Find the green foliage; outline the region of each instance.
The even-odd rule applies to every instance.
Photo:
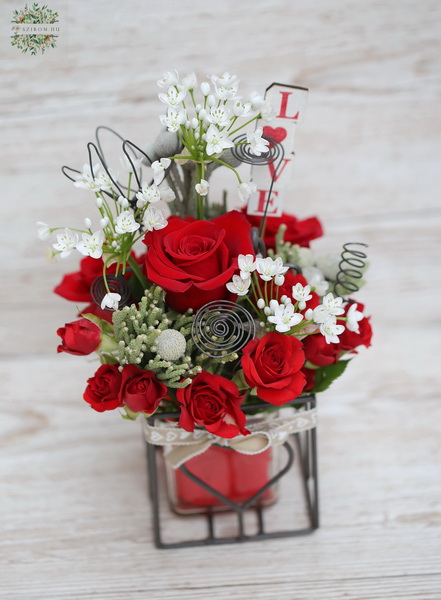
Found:
[[[316,377],[316,382],[312,393],[318,393],[327,390],[334,381],[343,374],[350,360],[340,360],[339,362],[324,367],[320,367],[315,371]]]

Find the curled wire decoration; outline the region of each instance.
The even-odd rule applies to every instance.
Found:
[[[272,137],[265,135],[260,136],[269,142],[268,151],[258,156],[252,153],[251,146],[247,141],[247,134],[236,137],[232,142],[236,145],[231,150],[231,152],[236,159],[247,164],[250,164],[254,166],[263,166],[271,164],[277,161],[282,156],[283,161],[284,151],[283,146],[279,141]]]
[[[302,268],[298,265],[294,263],[290,263],[286,262],[284,264],[285,267],[290,267],[288,268],[292,271],[295,271],[296,274],[302,274]]]
[[[339,264],[339,268],[334,285],[334,293],[339,296],[342,296],[357,292],[360,287],[357,281],[362,279],[363,274],[363,270],[366,264],[367,255],[363,250],[354,248],[359,247],[367,248],[368,244],[357,242],[351,242],[343,245],[343,250],[341,254],[341,260]]]
[[[121,276],[107,275],[106,279],[108,287],[111,293],[117,293],[121,296],[121,300],[119,302],[119,308],[129,304],[131,293],[129,285],[126,279]],[[90,293],[93,301],[97,306],[101,307],[101,303],[108,291],[105,285],[104,277],[100,276],[93,281],[90,288]],[[105,307],[104,310],[113,311],[111,308]]]
[[[218,358],[227,357],[240,350],[255,336],[255,323],[251,314],[243,306],[230,301],[221,300],[209,302],[198,310],[193,321],[191,335],[196,346],[202,353],[212,358]]]

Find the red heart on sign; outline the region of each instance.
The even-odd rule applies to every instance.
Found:
[[[263,135],[266,136],[270,137],[274,139],[278,142],[281,143],[286,138],[287,134],[287,132],[285,128],[281,127],[273,128],[269,126],[264,126],[263,129]],[[272,146],[271,142],[269,146]]]

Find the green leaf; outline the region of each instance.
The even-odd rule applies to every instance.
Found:
[[[323,367],[318,368],[315,373],[316,375],[316,382],[313,390],[311,391],[314,393],[318,393],[327,390],[334,381],[343,374],[350,360],[343,360],[333,364]]]
[[[249,388],[248,384],[246,382],[243,371],[241,368],[240,370],[236,372],[232,380],[238,387],[239,391],[240,390],[250,389]]]

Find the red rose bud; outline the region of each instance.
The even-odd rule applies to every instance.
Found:
[[[301,370],[305,362],[305,357],[302,347],[302,343],[296,338],[276,332],[270,332],[260,339],[253,339],[242,349],[243,355],[241,361],[245,379],[251,388],[257,388],[257,394],[259,398],[272,404],[278,406],[282,405],[298,397],[304,389],[306,382],[305,377]]]
[[[237,258],[239,254],[254,254],[251,238],[251,227],[244,215],[237,211],[231,211],[209,221],[192,221],[175,217],[171,217],[166,228],[147,233],[143,241],[149,248],[146,257],[146,271],[148,280],[163,288],[167,293],[166,299],[168,306],[180,312],[184,312],[189,308],[196,310],[210,301],[228,299],[233,297],[226,287],[226,283],[230,281],[237,268]]]
[[[181,406],[181,416],[178,425],[187,431],[194,431],[195,424],[201,426],[214,435],[225,438],[232,438],[240,434],[245,435],[251,433],[245,428],[246,416],[239,408],[243,400],[243,395],[239,393],[237,385],[221,376],[203,371],[197,374],[189,386],[177,390],[176,394]]]
[[[78,320],[67,324],[63,327],[58,329],[57,334],[62,338],[62,344],[57,347],[57,352],[66,352],[75,355],[88,355],[95,351],[100,346],[101,340],[101,330],[96,324],[84,318]]]
[[[122,406],[122,402],[120,398],[121,383],[122,377],[117,365],[109,365],[105,364],[100,366],[93,377],[88,379],[88,384],[83,396],[84,400],[90,404],[93,409],[99,412],[103,412],[109,410],[113,410]]]
[[[167,387],[157,379],[153,372],[139,368],[135,365],[126,365],[122,372],[121,395],[120,393],[122,403],[128,407],[131,411],[136,413],[140,412],[148,414],[153,414],[158,407],[161,400],[167,396]]]

